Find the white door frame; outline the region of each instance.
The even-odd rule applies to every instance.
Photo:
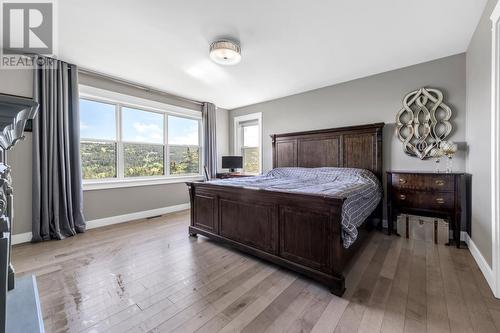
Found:
[[[492,283],[491,287],[496,298],[500,298],[500,91],[499,93],[500,85],[500,1],[496,6],[491,15],[492,27],[492,64],[491,87],[491,179],[492,183],[491,194],[491,207],[492,255]]]

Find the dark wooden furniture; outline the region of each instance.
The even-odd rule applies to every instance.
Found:
[[[460,233],[462,221],[466,216],[465,212],[467,205],[466,173],[460,173],[407,172],[390,171],[387,174],[387,203],[388,229],[389,235],[394,229],[394,220],[398,214],[404,213],[424,216],[437,217],[447,219],[451,228],[453,229],[453,239],[457,247],[460,247]]]
[[[238,249],[309,276],[329,286],[332,292],[341,296],[345,290],[343,271],[349,260],[361,245],[366,233],[365,228],[360,228],[358,240],[347,249],[343,247],[341,224],[341,212],[344,199],[313,195],[261,190],[192,182],[188,183],[191,206],[191,222],[188,233],[193,236],[199,234],[230,244]],[[383,123],[367,125],[303,132],[272,135],[273,145],[273,167],[342,167],[365,168],[375,173],[378,177],[382,177],[382,135]],[[378,208],[372,217],[380,219],[382,210]]]
[[[216,178],[221,179],[235,178],[244,177],[250,177],[255,175],[243,174],[245,173],[232,172],[228,172],[226,173],[218,173],[216,174]]]

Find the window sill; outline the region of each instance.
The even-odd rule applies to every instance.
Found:
[[[107,189],[120,188],[124,188],[142,186],[146,186],[167,184],[171,184],[187,182],[192,181],[203,180],[203,176],[199,175],[192,175],[190,176],[185,176],[153,178],[124,179],[116,180],[86,181],[83,182],[83,191],[102,190]]]

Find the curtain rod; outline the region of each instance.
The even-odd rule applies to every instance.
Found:
[[[87,69],[80,67],[76,67],[78,68],[78,72],[87,75],[95,77],[104,79],[131,87],[139,89],[149,93],[153,93],[181,101],[193,103],[198,105],[202,105],[202,102],[178,96],[165,92],[161,90],[150,87],[143,85],[130,81],[105,74],[95,71]]]

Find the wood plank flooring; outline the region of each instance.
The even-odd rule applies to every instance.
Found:
[[[346,275],[346,292],[343,299],[332,295],[326,288],[299,275],[241,253],[202,237],[191,238],[186,235],[190,212],[185,211],[153,219],[143,220],[91,230],[86,233],[65,240],[15,246],[13,250],[13,260],[18,276],[36,273],[46,332],[330,332],[500,332],[500,300],[495,299],[469,252],[465,250],[408,240],[373,232],[370,240],[360,253]]]

